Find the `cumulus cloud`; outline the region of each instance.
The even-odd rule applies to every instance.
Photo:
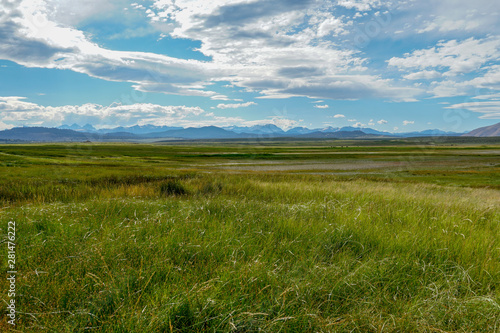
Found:
[[[345,115],[341,114],[337,114],[332,117],[334,118],[345,118]]]
[[[445,109],[449,109],[468,110],[482,114],[479,118],[484,119],[500,119],[500,100],[494,99],[493,100],[487,101],[468,102],[455,104],[445,107]]]
[[[213,65],[198,61],[180,59],[151,53],[139,52],[115,51],[102,48],[88,39],[83,32],[71,27],[63,26],[49,19],[45,1],[14,1],[14,6],[6,6],[9,1],[1,0],[2,4],[0,11],[0,40],[3,44],[0,48],[0,58],[12,61],[27,67],[39,67],[46,68],[67,69],[101,79],[112,81],[120,81],[136,83],[135,87],[140,90],[147,91],[160,91],[165,93],[189,95],[217,95],[204,88],[215,72],[220,73],[224,72],[223,68],[215,69]]]
[[[389,122],[386,120],[382,119],[376,122],[381,125],[383,124],[387,124]]]
[[[86,34],[65,22],[60,14],[50,14],[60,8],[69,13],[68,1],[58,0],[0,0],[3,5],[0,10],[0,58],[10,60],[27,67],[55,68],[74,71],[105,80],[132,83],[134,88],[140,91],[184,95],[212,97],[221,95],[209,89],[214,81],[225,81],[234,86],[260,93],[262,98],[286,98],[296,96],[336,99],[357,99],[366,97],[383,98],[394,100],[411,100],[421,93],[420,89],[399,86],[395,81],[367,73],[363,64],[367,61],[359,56],[357,50],[339,47],[330,37],[346,33],[352,23],[344,17],[335,16],[331,2],[280,0],[271,2],[262,0],[249,2],[241,0],[223,1],[181,0],[173,2],[158,0],[151,5],[144,3],[132,5],[135,11],[143,10],[151,25],[165,36],[201,41],[198,51],[209,57],[211,61],[185,60],[152,53],[108,50],[91,41]],[[379,1],[358,0],[339,2],[340,6],[362,10],[379,6]],[[115,9],[122,1],[114,0],[102,6]],[[88,6],[83,16],[90,17],[94,10]],[[89,0],[89,4],[95,4],[97,0]],[[77,3],[78,8],[86,6]]]
[[[147,103],[142,103],[127,105],[116,103],[106,106],[90,103],[81,105],[49,106],[43,106],[26,101],[26,97],[0,97],[0,121],[9,126],[45,126],[50,127],[76,123],[79,124],[84,124],[88,123],[98,127],[103,127],[116,126],[117,123],[124,126],[131,125],[144,125],[148,124],[163,125],[178,124],[185,120],[191,119],[204,113],[204,110],[199,107],[179,106],[165,106]]]
[[[414,124],[414,121],[412,121],[404,120],[403,122],[403,126],[408,126],[406,125]]]
[[[473,2],[466,0],[446,0],[436,1],[424,0],[414,4],[414,8],[421,13],[419,26],[415,27],[415,32],[423,34],[436,33],[477,32],[490,33],[493,26],[498,26],[499,18],[497,14],[500,9],[500,5],[497,1],[479,0]]]
[[[97,128],[111,128],[119,125],[123,126],[144,125],[195,127],[214,125],[215,126],[247,126],[273,124],[283,129],[287,129],[298,125],[303,120],[296,120],[283,116],[275,116],[257,120],[249,121],[239,117],[232,117],[218,116],[212,112],[207,113],[201,107],[161,105],[146,103],[140,103],[127,105],[119,103],[114,103],[108,106],[104,106],[97,104],[69,105],[55,107],[38,105],[27,101],[26,97],[12,96],[0,97],[0,130],[21,126],[33,126],[56,127],[65,124],[71,124],[75,123],[81,125],[90,124]]]
[[[314,108],[325,109],[329,108],[329,106],[325,104],[326,105],[315,105]]]
[[[339,5],[349,9],[353,8],[359,11],[367,11],[377,7],[381,5],[381,2],[378,0],[339,0],[338,3]]]
[[[388,62],[389,66],[393,66],[403,70],[414,69],[419,69],[424,70],[430,68],[448,68],[444,75],[452,76],[464,73],[468,73],[478,69],[487,62],[492,60],[496,60],[500,58],[500,37],[496,36],[482,39],[469,38],[463,41],[452,40],[444,42],[440,42],[434,47],[426,49],[413,51],[404,55],[404,57],[393,57]],[[434,70],[430,71],[424,71],[410,74],[410,79],[427,78],[434,78],[439,77],[439,73]]]
[[[298,126],[302,120],[296,120],[285,117],[278,116],[274,116],[266,119],[260,120],[249,121],[245,121],[241,123],[244,127],[245,126],[266,125],[269,124],[275,125],[285,130]]]
[[[436,79],[442,77],[442,74],[437,71],[433,70],[429,71],[425,70],[409,74],[404,76],[405,79],[412,80],[429,80]]]
[[[425,93],[438,97],[465,95],[476,89],[500,90],[500,71],[494,64],[499,61],[500,37],[496,35],[500,20],[498,1],[480,0],[472,3],[464,0],[421,1],[339,0],[332,1],[262,0],[176,0],[158,0],[131,3],[124,0],[89,0],[77,2],[66,0],[0,0],[0,57],[28,67],[51,68],[73,71],[108,81],[127,82],[139,91],[204,97],[211,100],[230,101],[230,97],[217,91],[216,81],[257,94],[258,98],[287,98],[299,96],[315,99],[348,100],[381,98],[396,101],[414,101]],[[116,51],[104,48],[91,40],[93,36],[76,28],[94,17],[107,17],[107,15],[123,16],[125,21],[140,15],[150,24],[137,30],[140,35],[156,31],[161,37],[182,38],[200,42],[198,51],[210,61],[187,60],[148,52]],[[367,42],[385,38],[398,39],[417,32],[429,47],[389,59],[387,65],[401,76],[396,78],[387,73],[370,69],[369,52],[361,52],[363,47],[352,42],[361,34]],[[115,38],[130,35],[134,31],[120,31]]]
[[[407,80],[430,80],[426,91],[434,97],[447,97],[462,96],[473,93],[478,89],[487,89],[500,90],[500,66],[494,63],[500,61],[500,36],[491,36],[480,39],[476,38],[469,38],[461,41],[453,40],[440,42],[434,47],[414,51],[406,54],[402,57],[393,57],[388,62],[388,66],[395,67],[404,72],[412,72],[403,76]]]
[[[253,102],[247,102],[245,103],[227,104],[219,104],[218,103],[217,108],[222,109],[232,109],[237,108],[248,107],[253,105],[257,105],[257,103]]]

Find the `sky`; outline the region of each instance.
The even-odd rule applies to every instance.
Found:
[[[92,125],[97,128],[140,125],[196,127],[213,125],[223,127],[274,124],[286,130],[295,127],[317,128],[350,126],[367,127],[390,132],[406,132],[430,129],[463,132],[500,122],[500,2],[488,0],[414,0],[392,1],[366,0],[137,0],[0,0],[0,129],[24,126]]]

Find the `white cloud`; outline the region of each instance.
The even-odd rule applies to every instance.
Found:
[[[355,119],[348,119],[349,122],[357,122],[357,120]]]
[[[421,71],[409,74],[404,76],[405,79],[412,80],[427,80],[436,79],[442,77],[442,74],[434,70],[430,71],[424,70],[425,71]]]
[[[240,125],[247,126],[264,125],[271,124],[275,125],[285,130],[298,126],[302,120],[299,120],[299,121],[287,118],[285,117],[275,116],[267,119],[250,121],[243,121]]]
[[[413,51],[411,54],[405,54],[404,57],[393,57],[388,62],[389,66],[393,66],[402,70],[415,69],[419,69],[424,70],[430,68],[449,68],[443,75],[454,76],[463,73],[469,73],[478,69],[490,60],[496,60],[500,58],[500,37],[496,36],[483,39],[470,38],[463,41],[452,40],[445,42],[440,42],[434,47],[427,49]],[[410,74],[410,79],[421,78],[437,78],[439,73],[434,70],[432,71],[424,71]]]
[[[359,11],[367,11],[378,7],[382,3],[378,0],[339,0],[338,3],[339,5],[349,9],[353,8]]]
[[[383,124],[387,124],[389,122],[386,120],[382,119],[376,122],[381,125]]]
[[[232,109],[237,108],[248,107],[253,105],[257,105],[257,103],[253,102],[247,102],[245,103],[227,104],[219,104],[218,103],[217,108],[222,109]]]
[[[499,18],[497,14],[500,9],[500,5],[497,1],[483,0],[470,1],[466,0],[446,0],[434,1],[424,0],[414,4],[414,8],[421,13],[421,18],[420,25],[414,28],[417,33],[439,33],[466,32],[470,34],[472,32],[477,32],[490,33],[493,26],[498,25]]]
[[[345,33],[352,24],[347,18],[334,16],[331,2],[277,0],[272,2],[239,0],[223,1],[181,0],[173,2],[158,0],[146,9],[147,2],[133,4],[134,12],[141,11],[151,19],[151,26],[164,35],[201,41],[198,51],[213,60],[207,61],[185,60],[152,53],[108,50],[91,41],[89,36],[71,26],[97,15],[96,10],[110,8],[112,12],[124,13],[115,9],[125,6],[122,0],[111,0],[102,4],[96,0],[76,4],[67,0],[25,0],[16,8],[6,7],[0,11],[0,38],[3,42],[0,52],[0,58],[10,60],[27,67],[53,68],[70,70],[111,81],[132,82],[135,89],[147,92],[210,97],[221,95],[208,88],[215,81],[226,81],[235,86],[260,93],[262,98],[286,98],[296,96],[350,100],[362,98],[385,98],[398,101],[411,100],[421,93],[420,89],[399,86],[395,81],[366,72],[365,61],[356,50],[341,47],[330,38]],[[380,6],[380,2],[373,0],[348,0],[338,4],[343,7],[364,10]],[[85,12],[77,19],[62,19],[83,8]],[[141,34],[149,33],[147,28]]]
[[[494,93],[496,94],[480,95],[473,97],[473,99],[488,100],[500,100],[500,93]]]
[[[325,104],[326,105],[315,105],[314,108],[325,109],[329,108],[329,106]]]
[[[247,126],[273,124],[284,129],[297,126],[303,120],[296,120],[281,116],[269,117],[265,119],[249,121],[239,117],[231,117],[219,116],[211,112],[207,113],[201,107],[179,106],[166,106],[144,103],[125,105],[118,103],[106,106],[96,104],[68,105],[55,107],[49,106],[43,106],[26,101],[25,97],[9,96],[0,98],[0,130],[20,126],[34,126],[55,127],[65,124],[71,124],[76,123],[80,125],[90,124],[97,128],[109,128],[119,126],[148,125],[163,125],[189,127],[198,127],[211,125],[218,126]]]
[[[321,17],[321,22],[317,26],[317,31],[316,35],[320,38],[330,35],[337,35],[341,34],[346,33],[345,28],[350,24],[343,22],[342,18],[335,17],[329,13],[325,13],[324,17]]]
[[[341,114],[337,114],[332,117],[334,118],[345,118],[345,115]]]
[[[380,29],[374,38],[382,37],[400,40],[407,37],[416,38],[422,41],[437,40],[451,38],[489,35],[498,30],[500,23],[500,17],[498,13],[500,9],[499,1],[483,0],[472,1],[468,0],[442,0],[438,1],[426,0],[410,1],[382,1],[379,11],[385,10],[389,13],[383,22],[377,22],[375,14],[369,16],[375,16],[371,21],[373,25],[379,23]],[[362,18],[356,22],[363,24]],[[366,32],[366,28],[361,27],[361,31]],[[363,16],[367,14],[372,12],[365,12]],[[361,15],[355,15],[356,19]]]
[[[117,124],[125,126],[129,125],[164,124],[178,123],[184,120],[199,116],[205,111],[199,107],[179,106],[167,106],[145,103],[126,105],[115,103],[109,106],[104,106],[96,104],[68,105],[55,107],[49,106],[42,106],[31,102],[27,102],[25,97],[11,97],[0,97],[0,121],[9,126],[22,126],[20,125],[32,126],[36,125],[49,127],[77,123],[82,125],[88,123],[98,127],[117,126]]]
[[[215,100],[222,100],[227,101],[231,100],[228,96],[224,95],[213,95],[215,96],[211,96],[210,99]]]
[[[321,99],[354,100],[364,98],[381,98],[398,101],[413,101],[427,89],[427,93],[440,97],[463,95],[478,87],[500,88],[500,81],[492,81],[494,72],[490,67],[500,53],[500,37],[496,36],[500,20],[500,5],[498,1],[484,0],[403,1],[385,2],[377,0],[302,1],[222,0],[157,0],[131,3],[124,0],[89,0],[77,2],[69,0],[1,0],[0,13],[0,57],[28,67],[54,68],[74,71],[105,80],[129,82],[139,91],[208,97],[214,100],[229,101],[229,97],[211,89],[215,81],[228,81],[229,85],[260,94],[260,98],[285,98],[300,96]],[[149,19],[149,25],[118,31],[116,37],[157,32],[158,36],[189,39],[200,42],[199,52],[212,60],[208,61],[185,60],[152,53],[108,50],[91,41],[93,36],[75,28],[93,20],[117,19],[122,17],[127,23],[139,17]],[[389,59],[389,65],[402,70],[402,77],[408,80],[435,80],[430,85],[412,86],[406,81],[386,78],[369,69],[370,61],[352,42],[360,31],[369,37],[369,41],[385,38],[399,39],[419,31],[424,41],[442,40],[434,46]],[[481,72],[482,77],[464,79],[462,73],[474,76]],[[368,28],[375,26],[377,31],[372,33]]]
[[[468,110],[483,114],[478,118],[485,119],[500,119],[500,100],[493,100],[489,101],[468,102],[456,104],[445,107],[445,109],[451,109]]]
[[[403,126],[408,126],[406,125],[414,124],[414,121],[412,121],[404,120],[403,122]]]

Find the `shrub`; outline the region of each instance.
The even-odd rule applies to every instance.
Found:
[[[170,196],[183,195],[187,194],[187,191],[182,184],[175,180],[170,180],[166,182],[165,182],[160,185],[160,194],[163,195]]]

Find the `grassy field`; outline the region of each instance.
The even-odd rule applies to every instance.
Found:
[[[66,144],[0,145],[0,232],[2,243],[1,267],[8,272],[7,249],[8,222],[16,222],[16,327],[7,323],[8,279],[0,279],[3,303],[0,331],[49,332],[500,332],[500,142],[493,140],[478,142],[472,139],[466,142],[449,140],[438,143],[423,141],[288,141],[139,144]]]

